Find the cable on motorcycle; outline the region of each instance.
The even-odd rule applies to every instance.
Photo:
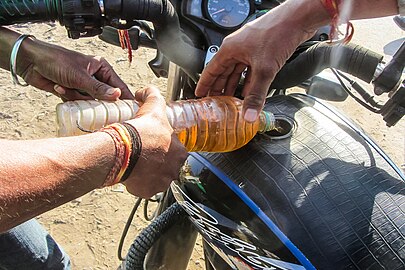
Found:
[[[153,202],[160,203],[161,199],[162,201],[163,196],[159,195],[156,199],[149,199],[144,201],[144,212],[143,210],[144,219],[147,221],[151,221],[155,219],[157,217],[158,213],[158,209],[155,209],[155,210],[152,215],[153,216],[149,216],[148,212],[148,208],[149,202]]]
[[[380,107],[381,109],[382,105],[377,103],[369,93],[355,81],[350,79],[349,77],[345,75],[340,71],[333,68],[331,68],[331,70],[334,74],[338,80],[342,87],[354,100],[367,109],[374,113],[380,114],[379,113],[381,112]],[[355,90],[355,91],[361,95],[364,100],[364,101],[352,93],[351,89]],[[350,85],[350,86],[347,85],[343,80],[343,79],[347,81]]]
[[[133,220],[135,214],[140,204],[141,204],[142,198],[138,198],[135,203],[133,208],[127,220],[126,224],[122,233],[118,248],[118,257],[120,261],[124,261],[125,260],[122,256],[122,250],[124,241],[128,232],[130,226]]]
[[[126,224],[122,233],[118,248],[118,257],[120,261],[124,261],[125,260],[122,256],[122,249],[130,226],[134,218],[136,212],[140,205],[142,201],[142,198],[138,198],[135,203],[131,212],[127,220]],[[153,202],[160,203],[164,196],[160,194],[156,194],[158,195],[155,195],[155,199],[149,198],[151,199],[145,199],[144,202],[144,216],[145,220],[150,221],[151,221],[157,217],[157,213],[158,213],[157,209],[156,209],[151,217],[149,217],[148,212],[148,206],[149,202]]]

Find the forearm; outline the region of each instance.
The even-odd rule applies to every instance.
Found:
[[[16,32],[15,32],[3,27],[0,27],[0,68],[4,69],[9,70],[9,64],[10,56],[13,45],[18,37],[20,35]]]
[[[397,0],[352,0],[348,2],[350,2],[352,6],[352,10],[350,18],[353,19],[358,19],[373,18],[394,15],[399,13],[398,7]],[[344,2],[346,1],[341,1]]]
[[[0,231],[5,231],[29,219],[67,202],[101,186],[113,164],[115,151],[114,143],[109,135],[103,132],[97,132],[92,134],[76,137],[26,141],[10,141],[4,140],[0,141],[0,182]]]
[[[311,31],[331,22],[331,18],[320,0],[288,0],[278,7],[276,12],[282,19],[288,18],[286,23],[291,22],[291,26],[302,28],[307,31]],[[346,17],[349,19],[359,19],[380,17],[398,14],[398,9],[397,0],[342,0],[339,8],[341,15]],[[272,16],[268,16],[268,20],[272,20]]]

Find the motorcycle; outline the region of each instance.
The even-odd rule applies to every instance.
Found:
[[[405,62],[405,45],[401,46],[391,62],[385,65],[381,56],[363,47],[351,44],[328,44],[322,41],[328,39],[327,26],[300,46],[277,75],[270,88],[264,110],[274,113],[282,129],[258,135],[243,148],[229,153],[191,153],[170,189],[154,198],[158,204],[156,214],[147,228],[138,235],[125,258],[121,255],[123,238],[119,249],[123,269],[186,269],[198,234],[202,236],[206,269],[381,269],[403,269],[405,264],[404,209],[405,176],[377,144],[349,119],[321,100],[343,101],[351,94],[361,106],[381,115],[389,127],[394,125],[405,115],[405,88],[401,78]],[[127,29],[132,48],[144,47],[156,49],[156,57],[148,63],[156,76],[168,78],[167,100],[174,100],[195,98],[194,93],[199,74],[218,50],[223,39],[244,24],[261,16],[282,2],[275,0],[200,0],[112,1],[42,0],[47,3],[46,16],[32,13],[31,21],[57,20],[67,28],[69,36],[73,38],[98,35],[105,42],[121,46],[117,29]],[[346,73],[373,85],[376,94],[390,93],[388,101],[381,105]],[[24,17],[2,11],[0,4],[0,25],[25,21]],[[286,89],[297,85],[306,90],[306,94],[286,94]],[[135,205],[123,234],[124,239],[132,218],[140,203],[140,198]],[[330,67],[337,79],[330,79],[322,71]],[[244,81],[242,76],[236,94],[239,98]],[[338,52],[340,56],[339,61],[332,61]]]

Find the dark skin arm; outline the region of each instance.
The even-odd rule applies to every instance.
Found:
[[[89,56],[31,38],[27,38],[22,43],[17,55],[17,73],[29,84],[40,89],[50,92],[60,97],[64,100],[91,99],[115,100],[119,98],[124,99],[134,99],[133,95],[125,83],[119,77],[106,60],[100,57]],[[0,26],[0,67],[9,70],[10,66],[10,55],[13,45],[20,34]],[[88,94],[84,95],[74,89],[78,89]]]

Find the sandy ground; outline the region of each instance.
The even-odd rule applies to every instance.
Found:
[[[61,244],[71,257],[74,269],[114,269],[118,266],[117,251],[118,243],[127,218],[136,199],[125,191],[118,189],[94,190],[86,195],[38,217],[39,221],[46,227],[55,239]],[[18,140],[55,137],[55,105],[60,102],[58,98],[48,93],[29,87],[15,87],[11,82],[9,73],[5,71],[0,71],[1,94],[0,99],[0,138]],[[54,24],[36,24],[34,25],[23,25],[16,28],[19,32],[34,34],[37,38],[88,54],[104,56],[133,91],[150,84],[157,85],[164,92],[166,81],[155,77],[148,67],[146,63],[154,57],[154,52],[145,49],[141,49],[134,53],[134,63],[129,66],[125,52],[118,48],[104,43],[96,38],[73,40],[68,39],[64,28]],[[404,142],[405,118],[394,128],[387,129],[380,117],[373,115],[350,100],[342,104],[336,104],[347,114],[352,116],[364,129],[393,159],[398,165],[404,162]],[[130,229],[124,249],[129,246],[134,237],[147,223],[142,217],[142,211],[139,211]],[[189,265],[189,269],[203,269],[203,257],[199,243]],[[396,30],[395,34],[401,37],[402,33]],[[382,47],[375,50],[384,50],[388,47]],[[370,27],[367,23],[363,27]],[[393,24],[389,26],[396,28]]]

